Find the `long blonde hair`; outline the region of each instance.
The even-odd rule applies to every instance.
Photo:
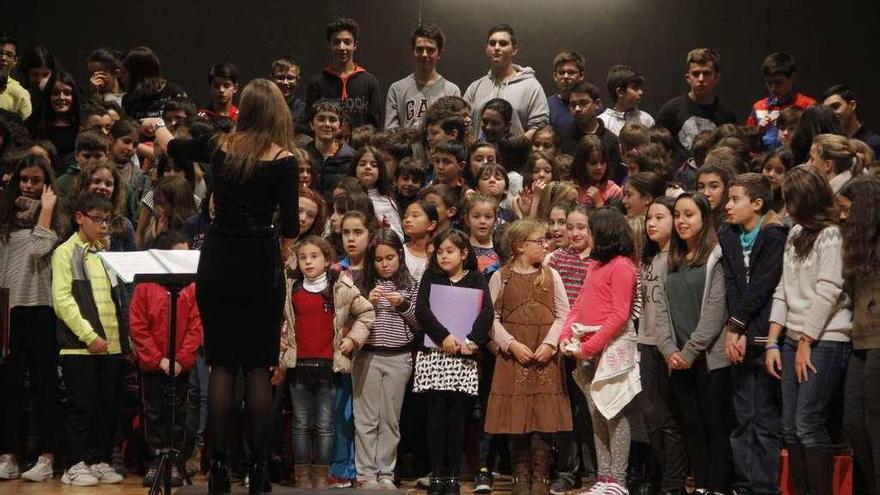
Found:
[[[246,85],[242,93],[239,106],[238,120],[232,132],[221,138],[226,150],[227,156],[224,169],[233,177],[242,180],[251,176],[263,155],[275,144],[286,150],[292,150],[295,146],[294,141],[295,135],[291,116],[286,101],[274,82],[264,79],[255,79]]]
[[[504,234],[509,251],[507,259],[503,261],[505,265],[512,265],[519,255],[517,249],[523,246],[527,239],[536,232],[542,231],[546,232],[547,228],[545,224],[540,221],[529,218],[515,221],[507,226]],[[549,286],[547,285],[548,279],[546,272],[540,265],[539,268],[540,272],[534,283],[536,287],[546,291],[552,289],[552,278]]]

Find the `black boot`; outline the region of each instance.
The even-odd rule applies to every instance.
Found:
[[[266,462],[265,461],[252,464],[249,470],[248,476],[249,478],[249,494],[254,494],[269,493],[272,489]]]
[[[208,477],[208,487],[210,495],[221,495],[230,493],[231,491],[228,468],[224,460],[214,460],[212,462]]]
[[[801,445],[785,445],[788,452],[790,477],[793,478],[798,495],[805,495],[810,493],[807,473],[808,469],[805,457],[805,448]]]
[[[804,447],[804,455],[806,466],[806,471],[810,486],[810,495],[833,495],[833,481],[834,461],[832,452],[817,448],[810,448]]]

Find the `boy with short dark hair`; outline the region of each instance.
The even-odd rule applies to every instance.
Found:
[[[197,114],[199,118],[207,120],[211,122],[222,117],[227,117],[233,121],[237,121],[238,113],[238,109],[233,103],[234,96],[239,92],[239,74],[237,69],[233,64],[226,62],[213,65],[210,70],[208,76],[208,82],[211,92],[211,104],[209,108],[199,110]]]
[[[132,297],[129,316],[131,337],[134,342],[138,365],[141,371],[141,388],[145,422],[144,435],[152,461],[142,486],[151,487],[157,476],[159,450],[170,443],[167,437],[167,425],[172,419],[166,415],[166,375],[173,375],[175,392],[173,435],[173,446],[183,448],[186,413],[185,403],[189,381],[189,372],[195,362],[202,339],[202,325],[195,294],[195,284],[190,284],[180,292],[177,304],[175,359],[172,364],[167,357],[169,333],[169,293],[163,286],[155,283],[141,283],[136,286]],[[189,250],[185,233],[178,231],[170,230],[161,233],[154,240],[150,248],[164,250]],[[171,465],[172,486],[182,486],[182,476],[177,465]]]
[[[437,64],[443,52],[445,41],[445,35],[439,27],[434,25],[420,25],[412,33],[410,41],[414,62],[414,71],[406,77],[393,83],[388,89],[386,101],[385,122],[386,129],[398,127],[418,127],[425,116],[428,108],[442,96],[461,96],[460,88],[440,75],[437,70]]]
[[[456,194],[459,198],[463,198],[465,193],[469,188],[466,183],[462,178],[462,172],[467,165],[468,156],[467,151],[461,143],[449,140],[441,143],[434,147],[430,154],[430,158],[435,174],[433,184],[443,184]]]
[[[342,105],[337,99],[324,99],[317,100],[312,106],[311,111],[310,125],[315,139],[303,148],[312,155],[313,162],[320,172],[320,181],[316,189],[329,199],[333,189],[340,180],[347,175],[349,164],[354,155],[354,149],[346,143],[338,139],[345,111]]]
[[[816,100],[806,95],[795,91],[794,86],[796,79],[796,66],[794,57],[784,52],[774,52],[765,58],[762,65],[762,73],[769,96],[754,103],[750,114],[746,122],[747,127],[755,128],[762,137],[762,149],[767,150],[775,149],[781,145],[778,133],[777,120],[782,110],[789,107],[804,109],[808,108],[816,104]]]
[[[702,130],[713,130],[724,123],[737,123],[736,113],[716,96],[715,89],[721,78],[721,56],[710,48],[697,48],[689,52],[687,57],[685,78],[690,88],[689,92],[668,101],[663,105],[657,115],[657,124],[667,128],[675,138],[676,152],[676,161],[680,163],[690,156],[694,137]]]
[[[32,105],[29,92],[17,81],[10,76],[18,61],[18,40],[11,36],[3,34],[0,37],[0,108],[19,118],[21,123],[30,116],[32,111]]]
[[[781,111],[776,121],[777,132],[780,143],[780,146],[791,148],[791,139],[799,121],[803,110],[793,106],[789,106]]]
[[[458,115],[442,113],[431,113],[425,119],[424,126],[425,132],[426,150],[429,154],[438,145],[447,141],[456,141],[460,143],[464,143],[465,133],[465,123]]]
[[[573,85],[568,89],[569,101],[569,107],[574,119],[574,126],[571,132],[561,134],[563,152],[575,155],[577,144],[584,135],[594,135],[599,138],[609,157],[608,165],[611,169],[610,176],[615,183],[621,184],[626,176],[627,171],[621,160],[618,138],[615,134],[609,131],[598,117],[598,110],[602,104],[599,89],[594,85],[584,80]]]
[[[107,137],[110,133],[110,129],[114,123],[112,118],[108,109],[102,105],[88,105],[83,110],[80,130],[94,129],[99,131]]]
[[[310,109],[317,100],[324,98],[331,98],[340,100],[350,120],[351,129],[366,124],[371,124],[380,130],[383,124],[381,94],[378,81],[376,77],[354,61],[354,54],[357,49],[359,30],[358,24],[351,18],[339,18],[326,26],[326,37],[331,53],[331,61],[320,73],[313,76],[309,82],[306,92],[306,108]]]
[[[106,270],[97,252],[106,249],[109,243],[108,223],[113,212],[113,205],[102,197],[87,192],[78,198],[74,210],[78,230],[56,249],[52,257],[52,288],[53,306],[58,319],[58,342],[68,398],[68,417],[71,445],[70,465],[61,478],[62,483],[80,486],[119,483],[124,479],[109,466],[111,459],[122,394],[123,356],[131,351],[127,322],[124,317],[125,289],[112,272]]]
[[[831,107],[840,125],[843,135],[862,141],[868,145],[874,152],[876,156],[880,156],[880,135],[863,123],[858,114],[858,107],[859,101],[854,91],[848,86],[841,84],[836,84],[826,89],[821,98],[824,105]]]
[[[401,160],[396,168],[394,178],[395,198],[401,212],[405,212],[407,207],[418,198],[419,191],[426,178],[425,167],[419,160],[409,157]]]
[[[615,65],[609,70],[606,80],[607,88],[613,105],[606,109],[598,117],[609,131],[618,136],[622,127],[628,122],[637,122],[647,127],[652,127],[654,123],[653,116],[639,109],[639,105],[644,92],[642,88],[645,83],[645,78],[639,71],[632,67],[625,65]]]
[[[66,201],[74,182],[75,178],[80,174],[83,164],[89,160],[95,159],[99,160],[107,158],[109,151],[109,140],[101,131],[93,129],[87,129],[80,132],[77,136],[75,141],[74,162],[69,165],[61,174],[56,181],[56,185],[55,190],[62,202]]]
[[[778,215],[770,209],[773,199],[771,187],[766,177],[756,173],[747,173],[736,176],[729,182],[728,201],[726,205],[727,223],[719,232],[718,237],[723,253],[721,260],[725,272],[728,318],[726,326],[725,353],[733,365],[731,375],[736,428],[731,435],[731,444],[739,487],[756,494],[777,494],[782,441],[781,422],[781,401],[779,383],[765,370],[765,349],[779,349],[777,342],[768,341],[769,318],[775,290],[783,271],[783,255],[787,238],[787,229]]]
[[[552,95],[547,98],[550,116],[550,124],[558,130],[564,133],[573,128],[574,120],[569,108],[567,91],[572,85],[581,81],[585,78],[585,58],[579,53],[572,50],[563,50],[554,57],[553,64],[553,78],[557,88],[557,93]]]

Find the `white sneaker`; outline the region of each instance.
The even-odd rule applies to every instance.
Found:
[[[367,479],[360,484],[359,488],[363,489],[374,490],[380,489],[380,485],[378,481],[375,479]]]
[[[616,482],[607,482],[604,487],[603,495],[629,495],[629,491],[625,486]]]
[[[396,490],[397,488],[393,480],[389,478],[382,478],[378,480],[379,488],[389,490]]]
[[[99,484],[99,480],[93,475],[89,467],[84,462],[80,462],[66,470],[62,476],[61,483],[77,486],[94,486]]]
[[[588,489],[580,493],[580,495],[605,495],[605,488],[607,483],[603,481],[598,481]]]
[[[106,463],[99,463],[94,465],[90,466],[91,473],[101,484],[114,484],[121,483],[124,479],[122,475],[118,474],[115,470]]]
[[[48,458],[41,455],[38,459],[37,463],[30,469],[22,474],[22,478],[35,482],[43,482],[52,479],[54,475],[53,462]]]
[[[8,454],[0,455],[0,480],[10,480],[20,478],[20,471],[18,466],[12,455]]]

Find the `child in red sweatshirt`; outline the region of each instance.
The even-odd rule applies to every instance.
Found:
[[[560,336],[560,348],[564,354],[579,359],[573,378],[586,396],[592,420],[597,459],[597,484],[586,493],[626,493],[626,477],[631,435],[626,407],[640,390],[636,336],[631,317],[636,290],[637,272],[630,258],[635,250],[633,237],[623,213],[609,207],[602,207],[589,216],[589,229],[592,233],[594,244],[591,256],[595,261],[590,266],[578,296],[569,313]]]
[[[195,296],[195,284],[191,284],[180,292],[177,304],[175,363],[170,363],[167,357],[168,343],[170,295],[164,287],[155,283],[141,283],[136,286],[130,305],[130,330],[141,375],[141,390],[145,427],[145,437],[152,460],[143,484],[150,487],[156,476],[159,450],[167,445],[167,423],[170,419],[167,414],[165,388],[166,376],[173,370],[175,391],[173,436],[174,444],[183,447],[185,419],[185,403],[189,380],[189,371],[194,364],[202,341],[203,330]],[[177,231],[165,231],[156,238],[152,247],[156,249],[188,249],[185,233]],[[182,486],[182,477],[176,465],[172,467],[172,485]]]

